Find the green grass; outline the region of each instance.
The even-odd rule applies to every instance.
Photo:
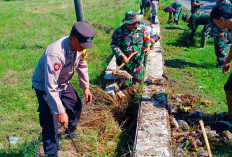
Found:
[[[1,108],[0,113],[0,156],[31,156],[35,151],[37,146],[29,145],[40,136],[41,130],[39,123],[37,110],[38,104],[35,94],[31,87],[31,79],[33,72],[40,57],[48,45],[62,37],[69,35],[72,25],[76,22],[74,7],[74,2],[71,0],[43,0],[39,1],[35,0],[25,1],[12,1],[0,1],[0,32],[1,36],[0,41],[0,101]],[[83,0],[85,20],[94,26],[96,34],[94,41],[95,47],[88,50],[88,57],[87,61],[89,66],[90,83],[104,87],[104,82],[102,78],[104,71],[112,56],[110,45],[113,30],[121,25],[126,11],[133,9],[138,11],[139,5],[139,0],[124,0],[114,1],[92,0]],[[8,136],[15,136],[19,137],[19,144],[13,146],[9,144]],[[82,93],[78,86],[77,75],[71,82],[76,90],[78,90],[82,97]]]

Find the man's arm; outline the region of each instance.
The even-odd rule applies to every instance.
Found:
[[[120,45],[120,35],[119,37],[120,32],[117,30],[115,30],[112,36],[111,48],[113,53],[116,57],[116,58],[118,57],[122,57],[123,60],[125,64],[128,64],[129,61],[127,57],[125,56],[120,48],[119,43]]]
[[[80,60],[77,68],[77,71],[79,79],[79,86],[85,90],[85,92],[84,90],[86,100],[86,104],[90,104],[92,101],[92,95],[89,89],[89,82],[88,67],[87,62],[84,60]]]
[[[151,43],[150,42],[150,38],[148,32],[147,33],[146,29],[144,29],[143,34],[144,37],[142,38],[147,38],[146,35],[147,37],[148,35],[148,40],[145,40],[144,43],[145,49],[143,51],[145,52],[145,56],[148,56],[150,52],[150,47]]]
[[[200,2],[198,3],[195,1],[191,3],[193,4],[191,5],[195,6],[199,6],[204,5],[204,2]]]
[[[58,81],[57,83],[62,67],[62,63],[59,57],[60,56],[48,55],[47,54],[44,64],[45,64],[44,68],[45,66],[44,72],[45,70],[45,89],[48,99],[49,105],[53,114],[55,114],[64,113],[65,111],[63,105],[59,96],[58,87]]]
[[[230,72],[231,63],[230,63],[232,59],[232,45],[230,48],[229,54],[223,67],[223,73],[227,73]]]
[[[67,114],[66,114],[62,103],[59,95],[58,88],[58,81],[57,83],[62,67],[62,62],[59,56],[49,55],[46,56],[46,57],[44,69],[45,73],[45,89],[48,99],[48,104],[53,114],[56,114],[59,122],[62,126],[66,129],[68,125],[68,118]]]

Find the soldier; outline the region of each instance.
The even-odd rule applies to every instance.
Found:
[[[166,12],[169,12],[169,18],[168,22],[169,24],[172,18],[172,13],[174,17],[174,24],[178,25],[179,18],[182,10],[182,6],[183,6],[181,2],[179,1],[175,1],[177,2],[173,2],[170,6],[164,8],[165,13]]]
[[[144,16],[147,17],[147,12],[148,14],[149,9],[151,9],[152,16],[151,19],[151,23],[153,24],[157,24],[156,20],[155,22],[156,18],[157,12],[156,0],[142,0],[140,4],[140,14],[143,14],[143,9],[144,11]],[[159,0],[158,3],[159,5]]]
[[[122,68],[125,70],[130,74],[134,77],[133,78],[131,83],[129,80],[126,84],[130,86],[133,81],[134,84],[139,83],[141,82],[144,72],[144,57],[148,55],[150,51],[150,41],[148,40],[143,40],[147,38],[146,35],[145,29],[144,29],[140,26],[138,26],[138,21],[136,11],[130,11],[126,12],[125,17],[123,20],[124,24],[115,30],[112,36],[111,48],[112,48],[113,53],[116,57],[117,65],[121,65],[123,62],[127,65]],[[137,51],[140,52],[129,61],[128,58],[133,51]]]
[[[92,95],[89,89],[89,85],[88,68],[86,61],[84,60],[86,54],[82,52],[84,49],[93,47],[93,43],[92,40],[94,36],[94,31],[90,25],[84,22],[76,22],[72,28],[70,36],[62,38],[48,46],[39,61],[33,75],[32,80],[32,85],[35,90],[36,94],[39,104],[38,110],[39,114],[40,124],[42,128],[43,146],[45,153],[52,157],[56,157],[57,153],[60,148],[58,138],[58,121],[63,127],[64,125],[65,133],[71,138],[75,138],[78,136],[75,132],[81,113],[82,109],[82,103],[78,95],[72,86],[69,82],[74,74],[75,70],[77,71],[79,78],[79,83],[80,87],[84,89],[85,96],[87,104],[92,102]]]
[[[232,28],[232,7],[224,3],[223,3],[216,5],[213,9],[211,15],[211,17],[214,21],[222,30],[227,29],[231,32]],[[224,87],[224,88],[226,95],[227,103],[228,107],[228,111],[225,115],[225,118],[231,120],[232,120],[232,74],[231,74]],[[224,65],[223,66],[223,73],[228,73],[230,72],[232,56],[232,47],[231,45],[228,57],[226,60]]]
[[[144,11],[144,12],[146,15],[151,6],[151,0],[141,0],[140,7],[140,14],[143,14],[143,9]]]
[[[225,63],[225,61],[227,57],[226,50],[227,50],[227,46],[226,42],[227,40],[227,36],[228,32],[224,30],[223,30],[219,27],[215,25],[217,24],[213,24],[212,29],[214,40],[215,51],[217,58],[218,65],[217,63],[216,67],[218,68],[222,68],[224,63]],[[221,4],[225,4],[231,7],[231,4],[229,0],[217,0],[216,5]]]
[[[194,14],[193,13],[190,17],[188,14],[183,14],[182,16],[182,20],[187,23],[189,23],[188,26],[191,30],[191,33],[189,37],[189,42],[191,42],[192,41],[196,31],[199,25],[204,25],[204,27],[202,31],[201,47],[203,48],[205,45],[205,40],[206,36],[210,33],[211,27],[210,14],[208,13],[199,12]]]
[[[201,5],[204,5],[204,2],[200,2],[199,0],[191,0],[191,14],[197,13],[199,10]]]

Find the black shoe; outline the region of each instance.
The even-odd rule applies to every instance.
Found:
[[[58,157],[58,155],[56,151],[55,153],[51,154],[47,154],[48,156],[49,157]]]
[[[75,130],[68,132],[68,130],[64,130],[66,131],[63,133],[65,133],[67,138],[74,139],[78,139],[80,137],[75,131]]]
[[[223,68],[224,63],[220,64],[218,64],[214,67],[219,68]]]

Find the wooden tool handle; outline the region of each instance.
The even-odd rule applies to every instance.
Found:
[[[204,126],[204,122],[201,120],[199,121],[203,135],[204,137],[204,139],[206,143],[207,148],[209,155],[209,157],[212,157],[212,155],[210,147],[207,136]]]
[[[122,63],[119,67],[118,66],[114,72],[115,73],[117,73],[122,67],[126,65],[125,63]],[[138,51],[135,51],[132,53],[131,54],[128,58],[129,61],[135,54],[138,54]]]

